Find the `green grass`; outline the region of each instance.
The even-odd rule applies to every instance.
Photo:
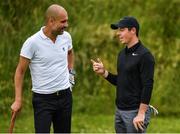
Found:
[[[72,120],[72,132],[79,133],[84,133],[88,132],[93,133],[113,133],[114,131],[114,115],[96,115],[78,114],[74,114]],[[160,117],[156,116],[158,117],[153,117],[147,131],[149,133],[176,133],[180,132],[180,118],[172,117]],[[24,115],[22,112],[22,114],[18,116],[16,122],[14,132],[34,132],[33,119],[32,113],[29,113],[29,115]],[[6,118],[1,116],[0,119],[0,133],[5,132],[7,132],[10,119],[6,117]]]

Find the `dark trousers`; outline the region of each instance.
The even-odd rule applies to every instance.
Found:
[[[69,88],[68,89],[60,91],[56,93],[50,94],[43,94],[33,93],[33,98],[32,100],[34,112],[34,120],[35,132],[38,133],[50,133],[51,122],[53,125],[54,133],[70,133],[71,131],[71,123],[72,105],[72,94]]]

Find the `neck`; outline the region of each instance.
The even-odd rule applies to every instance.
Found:
[[[132,47],[139,42],[138,36],[137,38],[136,36],[133,38],[132,39],[129,43],[126,44],[128,48],[131,48]]]
[[[46,26],[43,30],[44,34],[48,37],[55,43],[56,38],[57,37],[53,35],[50,31],[48,27]]]

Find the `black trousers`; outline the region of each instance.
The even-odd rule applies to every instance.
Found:
[[[50,133],[51,123],[53,123],[54,134],[55,133],[70,133],[71,131],[71,123],[72,105],[72,93],[69,88],[68,89],[56,92],[57,93],[49,94],[43,94],[33,93],[33,97],[32,101],[34,112],[34,120],[35,132],[38,133]]]

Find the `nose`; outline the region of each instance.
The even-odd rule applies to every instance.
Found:
[[[68,22],[67,22],[63,25],[66,27],[68,27]]]
[[[121,32],[118,30],[116,34],[118,36],[120,36]]]

